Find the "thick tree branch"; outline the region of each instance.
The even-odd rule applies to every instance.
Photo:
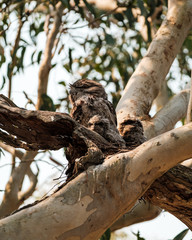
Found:
[[[21,108],[15,107],[9,99],[7,104],[7,97],[0,95],[0,130],[0,139],[10,145],[14,147],[20,147],[29,150],[49,149],[54,150],[69,146],[69,144],[78,146],[78,144],[86,139],[93,142],[104,152],[113,152],[119,150],[111,143],[106,140],[100,135],[95,132],[88,129],[79,124],[71,118],[68,114],[62,113],[43,111],[31,111]]]
[[[162,82],[165,78],[176,55],[180,49],[192,25],[192,2],[189,0],[185,0],[181,1],[174,1],[172,5],[168,9],[167,17],[163,22],[161,26],[155,36],[145,56],[141,61],[136,70],[129,81],[125,89],[122,97],[118,104],[117,108],[117,112],[118,122],[120,124],[130,118],[135,118],[148,119],[148,114],[151,107],[153,101],[156,97],[161,87]]]
[[[167,17],[154,38],[146,55],[140,63],[137,69],[129,81],[125,90],[124,91],[124,95],[121,99],[117,107],[117,114],[119,129],[123,129],[124,125],[126,126],[125,122],[131,118],[141,118],[145,132],[145,134],[148,139],[155,136],[160,133],[155,131],[161,130],[161,133],[171,129],[176,120],[180,120],[186,112],[186,102],[183,98],[182,101],[184,107],[183,109],[179,108],[174,112],[180,114],[174,114],[175,118],[171,118],[165,117],[165,112],[163,109],[155,118],[151,120],[148,115],[150,109],[153,101],[157,95],[159,91],[172,62],[180,48],[187,35],[192,23],[192,14],[191,16],[192,7],[190,1],[180,1],[178,7],[178,1],[174,1],[172,6],[169,5],[169,9]],[[174,107],[173,101],[167,104],[168,109],[172,110]],[[166,114],[171,116],[172,112],[170,111]],[[165,131],[162,127],[166,127]]]
[[[91,167],[85,172],[78,176],[49,198],[32,207],[1,220],[0,237],[5,240],[12,238],[17,234],[18,238],[23,239],[28,232],[28,240],[33,239],[41,233],[41,239],[69,239],[77,237],[84,239],[98,239],[105,230],[115,221],[133,207],[137,199],[141,197],[151,184],[166,171],[178,163],[188,158],[192,157],[191,147],[192,131],[192,123],[173,130],[144,143],[135,149],[129,152],[116,154],[110,158],[106,159],[104,163],[95,167]],[[41,222],[41,228],[36,228],[36,232],[31,226],[35,226],[38,220]],[[46,226],[52,226],[51,228]]]
[[[148,121],[142,121],[144,128],[145,132],[145,136],[149,139],[165,132],[172,129],[176,123],[178,121],[186,115],[187,107],[189,99],[189,95],[190,91],[189,90],[185,90],[180,93],[172,98],[165,106],[164,108],[163,108],[152,118],[150,122]],[[152,203],[145,203],[151,207],[147,208],[148,212],[146,212],[145,204],[140,206],[140,202],[133,208],[133,212],[131,211],[127,213],[123,216],[116,222],[112,228],[116,229],[122,225],[122,227],[128,226],[137,222],[141,222],[142,219],[142,221],[151,219],[156,217],[159,212],[160,214],[160,209],[152,205]],[[161,183],[162,187],[163,187],[165,183],[163,180]],[[170,178],[170,181],[174,182],[174,180]],[[166,198],[166,192],[164,192],[165,196]],[[169,193],[170,189],[167,193],[168,195]],[[168,203],[171,205],[171,202]],[[125,126],[124,131],[126,128]],[[176,168],[177,170],[177,167],[173,167]],[[123,123],[121,126],[122,127]],[[168,182],[168,177],[167,180]]]

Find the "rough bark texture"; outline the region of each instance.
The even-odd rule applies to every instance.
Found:
[[[185,159],[192,157],[191,147],[192,129],[192,123],[183,127],[173,130],[144,143],[132,151],[123,153],[119,153],[106,159],[103,164],[94,167],[90,167],[50,197],[36,205],[21,211],[0,221],[0,236],[3,240],[14,238],[16,234],[19,239],[25,239],[27,234],[29,240],[36,238],[41,235],[41,240],[48,239],[58,239],[62,240],[73,239],[98,239],[106,229],[122,215],[131,209],[135,204],[137,199],[141,197],[153,182],[157,178],[176,164]],[[34,230],[34,226],[39,222],[41,227]]]
[[[0,112],[0,126],[2,130],[0,132],[0,139],[4,142],[14,147],[19,147],[23,148],[27,150],[32,150],[47,149],[56,150],[61,148],[66,147],[70,144],[77,146],[80,142],[83,147],[82,141],[84,144],[84,150],[86,151],[88,143],[85,143],[85,139],[95,142],[104,153],[108,150],[112,152],[117,151],[117,148],[108,142],[101,136],[95,132],[88,129],[79,124],[71,118],[68,114],[62,113],[43,111],[31,111],[21,108],[16,107],[12,102],[5,97],[0,94],[0,105],[1,103]]]
[[[0,95],[0,101],[1,105],[0,110],[0,139],[4,142],[14,147],[20,147],[29,150],[34,150],[47,149],[56,150],[64,147],[68,147],[67,153],[67,157],[69,161],[69,168],[67,173],[69,179],[78,173],[87,169],[91,165],[102,163],[104,158],[109,155],[125,149],[125,145],[123,140],[116,129],[116,134],[121,140],[118,145],[112,141],[108,141],[101,135],[95,131],[93,131],[81,125],[71,118],[68,114],[43,111],[29,111],[18,107],[3,95]],[[92,104],[90,109],[88,109],[83,113],[86,118],[86,112],[90,116],[91,108],[93,112],[92,116],[95,116],[95,109]],[[100,120],[105,120],[104,118]]]
[[[174,215],[184,223],[191,229],[192,215],[192,173],[191,169],[181,165],[179,165],[171,169],[165,174],[154,182],[151,186],[149,190],[145,193],[144,197],[153,203],[153,204],[158,206]]]
[[[68,146],[68,141],[76,147],[82,146],[85,151],[81,157],[80,163],[89,165],[83,169],[85,171],[67,184],[51,197],[30,208],[17,213],[12,216],[1,220],[1,226],[0,237],[7,240],[6,235],[8,233],[12,236],[19,231],[18,235],[19,239],[24,239],[26,232],[30,232],[31,240],[39,233],[33,231],[31,227],[37,220],[41,222],[41,229],[42,239],[53,239],[57,236],[58,239],[70,239],[79,236],[83,239],[96,239],[115,221],[133,207],[137,199],[141,197],[155,179],[179,162],[192,157],[190,140],[192,136],[191,124],[185,126],[179,129],[174,130],[156,138],[144,143],[133,150],[128,152],[114,154],[121,149],[118,149],[97,133],[86,128],[75,121],[68,114],[63,114],[39,111],[28,111],[24,109],[17,108],[12,102],[1,96],[0,118],[1,128],[8,137],[13,134],[9,142],[15,146],[15,138],[22,148],[25,140],[24,147],[29,146],[36,150],[38,148],[58,148],[61,146]],[[52,226],[51,232],[47,227],[50,223]],[[90,165],[98,165],[97,167],[93,167],[86,168]],[[110,158],[106,156],[110,153],[114,153]],[[22,134],[18,130],[22,125]],[[47,139],[43,136],[47,133]],[[31,137],[29,132],[34,133]],[[75,222],[71,219],[77,218]],[[129,126],[130,131],[133,128]],[[57,144],[53,145],[52,141]]]

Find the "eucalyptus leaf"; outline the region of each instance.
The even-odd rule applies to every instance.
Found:
[[[173,240],[183,240],[183,239],[186,235],[188,233],[189,229],[186,229],[184,230],[177,235]]]

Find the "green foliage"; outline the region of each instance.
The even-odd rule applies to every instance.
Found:
[[[186,229],[184,230],[176,236],[173,240],[181,240],[185,237],[189,230],[190,229]]]
[[[70,0],[61,0],[61,1],[65,7],[71,8],[70,7]]]
[[[86,4],[85,5],[90,12],[95,16],[96,16],[96,13],[94,8],[93,5],[89,4],[87,1],[88,0],[84,0],[82,1]]]
[[[47,95],[46,94],[42,94],[41,99],[42,99],[42,103],[40,109],[41,110],[51,111],[55,111],[56,109],[52,99]]]
[[[109,227],[101,237],[100,240],[110,240],[111,236],[111,231]]]
[[[149,20],[153,15],[158,7],[163,4],[161,0],[117,0],[119,12],[100,10],[86,0],[83,0],[84,6],[78,0],[74,0],[75,6],[71,4],[70,0],[60,0],[65,7],[59,34],[53,50],[56,61],[51,66],[52,69],[58,65],[62,66],[65,70],[68,79],[90,78],[100,80],[110,91],[113,104],[116,105],[121,95],[123,89],[137,66],[138,62],[142,59],[151,40],[151,24]],[[0,18],[0,66],[3,70],[0,76],[0,89],[3,89],[9,82],[8,80],[18,74],[25,71],[26,67],[30,65],[40,65],[43,55],[46,40],[46,36],[50,31],[53,25],[53,16],[52,12],[55,8],[58,1],[53,0],[51,1],[7,1],[3,0],[0,4],[1,13]],[[186,40],[177,58],[181,75],[183,78],[190,73],[189,57],[192,53],[192,33]],[[147,29],[148,40],[144,40],[138,27],[138,17],[135,13],[135,9],[140,9],[141,14],[144,18]],[[158,13],[155,19],[152,23],[154,28],[158,29],[166,12],[166,2],[162,11]],[[177,75],[170,73],[167,79],[172,81],[177,79]],[[18,43],[15,47],[16,39],[20,24],[22,25]],[[59,100],[62,102],[68,97],[66,96]],[[66,84],[64,92],[68,95]],[[49,15],[49,21],[46,20]],[[14,36],[10,39],[10,35]],[[69,109],[68,101],[67,108]]]
[[[140,232],[138,231],[137,233],[133,233],[137,238],[137,240],[144,240],[146,239],[140,236]]]

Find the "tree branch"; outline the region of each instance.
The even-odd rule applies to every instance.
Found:
[[[15,154],[15,157],[18,157],[20,159],[23,157],[24,153],[22,151],[18,150],[17,150],[14,148],[10,146],[5,144],[2,142],[0,142],[0,147],[4,149],[4,150],[8,152],[12,155]]]
[[[43,60],[42,60],[39,71],[38,93],[38,98],[37,102],[36,109],[40,109],[42,101],[41,97],[42,95],[43,94],[47,92],[48,80],[49,73],[51,68],[52,52],[52,48],[53,48],[56,37],[59,31],[60,25],[61,23],[62,13],[64,9],[64,5],[59,1],[56,6],[56,8],[53,25],[51,30],[48,34],[45,48]]]
[[[31,162],[35,156],[36,156],[37,152],[31,152],[33,151],[29,152],[26,152],[22,158],[22,160],[19,165],[18,167],[14,168],[12,172],[8,182],[6,185],[5,192],[2,203],[1,202],[0,209],[0,217],[3,217],[9,214],[15,210],[23,203],[25,199],[25,195],[21,191],[22,184],[24,179],[24,177],[30,166]]]
[[[190,90],[183,90],[178,94],[173,97],[160,111],[156,113],[156,115],[152,118],[150,122],[146,121],[142,121],[144,127],[145,135],[148,139],[149,139],[156,136],[161,134],[174,128],[175,124],[180,120],[186,116],[187,108],[189,100]]]
[[[32,168],[28,168],[26,172],[27,175],[30,181],[30,184],[27,190],[23,192],[21,190],[18,194],[18,198],[20,202],[23,201],[28,198],[32,195],[36,188],[37,182],[38,184],[38,178],[39,170],[38,168],[37,174],[34,174],[31,169]],[[18,209],[13,209],[16,210]]]
[[[118,121],[119,125],[127,119],[134,118],[147,119],[149,118],[148,114],[151,107],[153,101],[156,97],[161,87],[162,82],[165,78],[174,59],[176,55],[180,49],[192,25],[192,17],[191,13],[192,9],[192,2],[188,0],[184,0],[182,1],[175,1],[168,9],[167,17],[163,22],[152,42],[145,56],[141,61],[138,66],[136,70],[130,79],[125,89],[122,97],[117,106],[117,113]]]
[[[21,239],[28,233],[28,239],[35,239],[41,232],[41,239],[69,239],[77,237],[84,239],[98,239],[107,228],[122,215],[133,207],[137,199],[141,197],[151,184],[166,171],[178,163],[188,158],[192,157],[191,147],[192,131],[192,123],[173,130],[144,143],[135,149],[129,152],[116,154],[109,158],[102,164],[95,167],[93,166],[78,176],[50,197],[31,207],[6,218],[0,221],[0,238],[5,240],[12,238],[17,234],[17,237]],[[34,231],[37,221],[41,222],[41,226]],[[46,226],[52,226],[50,229]]]
[[[16,37],[15,42],[13,48],[11,52],[11,57],[12,61],[11,61],[8,72],[9,84],[8,91],[8,95],[9,99],[11,97],[12,85],[12,81],[14,66],[15,68],[17,58],[16,55],[19,44],[21,34],[21,30],[23,26],[24,22],[24,20],[23,22],[20,15],[19,20],[19,24]]]
[[[153,205],[150,201],[142,200],[138,201],[137,201],[133,208],[130,211],[126,213],[115,222],[110,228],[111,231],[115,231],[121,229],[121,228],[130,226],[136,223],[140,223],[142,222],[151,220],[155,218],[161,213],[162,209],[158,207]]]
[[[187,112],[187,118],[186,116],[187,120],[186,122],[188,123],[191,121],[191,117],[192,105],[192,69],[191,71],[191,75],[190,90],[190,95],[188,107]]]
[[[41,149],[45,149],[56,150],[61,148],[66,147],[70,144],[78,146],[79,140],[81,143],[86,139],[93,142],[104,152],[111,152],[118,151],[118,148],[114,146],[106,140],[100,135],[95,132],[88,129],[79,124],[74,120],[67,114],[63,113],[43,111],[32,111],[21,108],[16,107],[12,107],[10,99],[7,104],[7,97],[0,95],[0,130],[0,139],[10,145],[14,147],[19,147],[23,148],[27,150],[31,150],[35,151]],[[87,146],[87,143],[84,144]]]

